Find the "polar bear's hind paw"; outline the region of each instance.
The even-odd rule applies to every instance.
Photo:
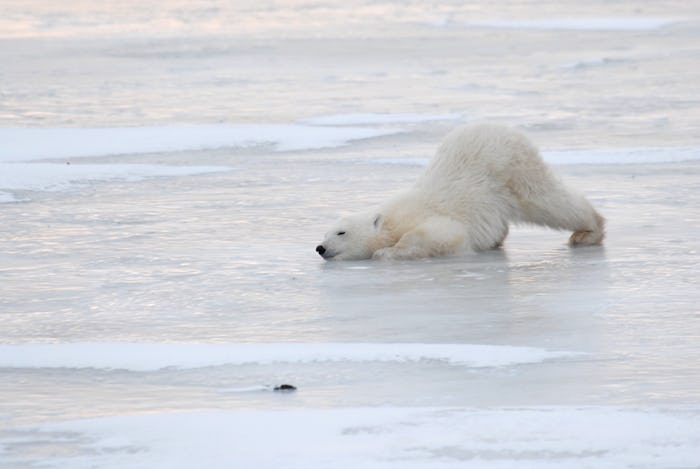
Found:
[[[601,244],[604,236],[602,232],[598,231],[583,230],[581,231],[577,231],[572,234],[569,240],[569,245],[573,247],[586,246],[597,245]]]

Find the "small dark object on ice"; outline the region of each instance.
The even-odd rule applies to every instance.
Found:
[[[283,384],[281,385],[276,386],[272,389],[275,391],[289,392],[296,391],[296,387],[292,385],[287,384]]]

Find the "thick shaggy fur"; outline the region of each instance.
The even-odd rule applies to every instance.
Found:
[[[601,244],[604,236],[604,220],[582,195],[566,187],[543,162],[537,150],[523,134],[499,125],[482,124],[459,127],[447,135],[428,167],[412,188],[388,201],[376,210],[341,220],[330,230],[317,250],[325,259],[345,260],[356,259],[409,259],[448,255],[467,251],[479,251],[500,247],[508,233],[509,223],[531,223],[574,232],[569,239],[572,246]]]

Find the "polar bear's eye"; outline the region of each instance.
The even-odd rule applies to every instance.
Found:
[[[338,234],[336,235],[341,236],[346,234],[346,232],[344,231],[340,231],[336,233]]]

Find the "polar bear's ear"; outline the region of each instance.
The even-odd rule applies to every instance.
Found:
[[[382,226],[384,221],[384,218],[382,214],[377,214],[375,217],[373,224],[375,229],[377,230],[381,229]]]

